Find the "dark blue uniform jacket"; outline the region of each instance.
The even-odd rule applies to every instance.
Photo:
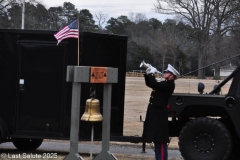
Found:
[[[163,143],[169,143],[168,120],[168,113],[167,108],[168,100],[172,94],[175,88],[175,85],[174,80],[157,82],[155,78],[154,74],[145,74],[144,76],[146,85],[152,89],[147,110],[145,121],[144,123],[143,134],[142,136],[145,141],[150,142],[155,141]]]

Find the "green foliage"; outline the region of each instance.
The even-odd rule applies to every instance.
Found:
[[[162,22],[155,18],[151,18],[150,20],[149,18],[149,22],[153,29],[156,30],[160,30],[162,27]]]
[[[176,52],[177,56],[175,57],[177,57],[176,66],[174,66],[178,69],[179,73],[183,74],[183,71],[186,71],[184,72],[188,71],[187,62],[187,56],[178,46]]]
[[[9,28],[10,25],[9,22],[8,18],[9,10],[7,9],[11,8],[9,7],[15,3],[15,1],[12,1],[0,0],[0,28]]]
[[[86,9],[79,12],[72,3],[68,2],[64,2],[63,5],[63,6],[54,7],[50,7],[48,10],[49,18],[49,25],[51,30],[59,30],[67,25],[73,21],[79,18],[81,21],[81,26],[80,30],[83,31],[94,31],[94,22],[92,14]],[[91,28],[88,28],[89,27]]]
[[[67,19],[66,22],[68,24],[77,19],[78,13],[78,11],[72,3],[68,2],[64,2],[63,4],[62,13],[63,11],[62,16],[63,14],[66,19]]]
[[[188,59],[190,63],[190,68],[192,68],[188,71],[193,71],[197,69],[198,69],[198,60],[197,55],[190,55],[188,58]],[[197,74],[199,73],[195,72],[191,75],[188,76],[197,76]]]
[[[162,25],[162,29],[163,31],[169,29],[167,28],[176,27],[177,23],[175,20],[171,19],[166,19]]]
[[[127,71],[136,70],[146,70],[144,69],[139,67],[140,64],[143,60],[148,63],[153,64],[153,57],[149,51],[149,48],[148,48],[144,46],[139,45],[133,41],[128,44],[128,56],[127,67]]]
[[[107,26],[105,27],[107,32],[113,34],[119,34],[126,35],[127,33],[126,29],[128,25],[130,25],[132,23],[128,18],[127,16],[121,16],[116,19],[117,18],[109,18],[111,19],[107,21]]]
[[[36,7],[36,12],[35,10],[36,15],[36,19],[37,23],[39,26],[36,27],[36,29],[46,30],[50,29],[49,28],[48,22],[49,18],[48,10],[41,4],[37,4]],[[40,13],[42,14],[39,14]]]
[[[22,8],[19,4],[15,4],[10,8],[8,9],[9,15],[8,14],[9,20],[8,24],[9,23],[8,27],[9,25],[9,28],[15,29],[19,29],[21,28],[21,24],[22,16],[21,17]]]
[[[0,16],[0,28],[9,28],[8,18],[7,13],[2,13]]]
[[[63,9],[60,5],[59,7],[51,7],[48,9],[49,19],[48,23],[49,25],[49,29],[52,30],[58,30],[63,27],[66,23],[64,19],[63,19],[61,15],[63,13]]]
[[[46,22],[48,21],[49,17],[47,9],[42,5],[40,4],[34,5],[30,3],[26,3],[25,6],[26,7],[25,14],[25,29],[32,29],[39,30],[48,29],[48,26]]]
[[[84,9],[82,10],[81,10],[79,15],[80,27],[80,31],[84,31],[95,32],[98,28],[97,24],[96,26],[95,24],[95,20],[94,22],[92,14],[88,11],[90,10]]]

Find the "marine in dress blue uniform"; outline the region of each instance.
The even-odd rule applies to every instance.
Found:
[[[168,67],[164,72],[163,78],[166,80],[158,82],[155,77],[154,73],[157,72],[156,68],[152,67],[150,67],[146,70],[146,74],[144,74],[145,82],[146,86],[150,87],[152,90],[150,97],[145,120],[144,125],[142,138],[147,142],[153,142],[155,147],[155,154],[156,160],[167,160],[168,156],[167,147],[167,143],[169,143],[168,118],[168,114],[167,107],[168,101],[173,92],[175,88],[175,84],[174,81],[179,75],[178,71],[173,67],[169,64],[168,63]]]

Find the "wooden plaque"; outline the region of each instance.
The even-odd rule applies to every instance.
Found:
[[[91,67],[90,76],[90,83],[107,83],[107,67]]]

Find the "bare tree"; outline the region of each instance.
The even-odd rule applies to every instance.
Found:
[[[145,14],[141,13],[136,13],[136,14],[132,12],[130,12],[128,17],[129,17],[130,20],[136,24],[140,23],[144,21],[148,21],[148,20]]]
[[[159,47],[159,54],[161,55],[162,59],[162,69],[166,68],[167,63],[171,63],[174,67],[178,67],[179,69],[180,62],[180,60],[183,65],[183,60],[177,58],[181,52],[182,53],[186,55],[190,54],[189,53],[189,49],[192,48],[191,40],[188,39],[188,35],[191,30],[188,26],[183,24],[182,22],[178,22],[178,23],[174,20],[167,19],[163,24],[161,31],[158,31],[158,34],[154,34],[156,35],[154,39],[157,43],[155,44],[156,48]],[[185,62],[184,65],[186,65]]]
[[[0,0],[0,16],[9,11],[7,10],[12,7],[12,5],[16,4],[17,2],[17,0]]]
[[[212,19],[213,14],[211,12],[210,8],[212,8],[212,5],[202,0],[157,0],[157,4],[155,6],[155,11],[159,13],[181,15],[184,21],[188,22],[194,29],[194,31],[191,36],[197,39],[198,45],[198,66],[199,68],[203,66],[203,58],[206,46],[206,44],[209,40],[209,36],[210,26]],[[198,73],[198,78],[202,78],[204,77],[203,72],[201,69]],[[164,5],[161,3],[165,1]]]
[[[104,14],[103,12],[98,12],[100,13],[95,14],[95,18],[97,19],[98,29],[99,27],[99,32],[103,32],[104,25],[106,24],[108,16],[108,14]]]
[[[127,26],[127,32],[128,32],[130,37],[129,38],[131,42],[131,40],[133,41],[140,45],[147,47],[148,47],[148,41],[150,37],[149,36],[149,32],[151,29],[150,25],[149,24],[148,20],[145,15],[146,14],[139,13],[135,14],[133,13],[129,13],[129,16],[132,23],[131,24]]]
[[[190,35],[197,40],[198,50],[198,67],[200,68],[204,65],[204,60],[208,54],[208,48],[210,44],[211,37],[215,37],[215,53],[218,57],[220,54],[220,44],[221,37],[227,33],[231,27],[231,20],[234,15],[239,11],[239,6],[235,4],[237,2],[230,0],[157,0],[157,4],[155,4],[155,11],[159,13],[180,15],[184,21],[188,23],[194,28],[194,32]],[[198,78],[204,78],[204,73],[202,69],[198,73]],[[219,70],[217,70],[217,76],[219,75]]]
[[[0,28],[9,28],[9,9],[13,7],[13,6],[17,4],[17,0],[0,0]]]
[[[222,40],[223,42],[223,36],[224,36],[229,33],[233,28],[234,30],[234,18],[237,13],[239,13],[240,9],[239,2],[235,3],[237,2],[230,0],[214,0],[216,1],[212,1],[212,2],[215,7],[211,30],[212,28],[212,30],[215,43],[215,57],[221,58],[224,57],[220,55],[222,55],[221,49],[223,45],[224,47]],[[220,79],[220,64],[216,64],[218,65],[215,65],[215,79]]]

